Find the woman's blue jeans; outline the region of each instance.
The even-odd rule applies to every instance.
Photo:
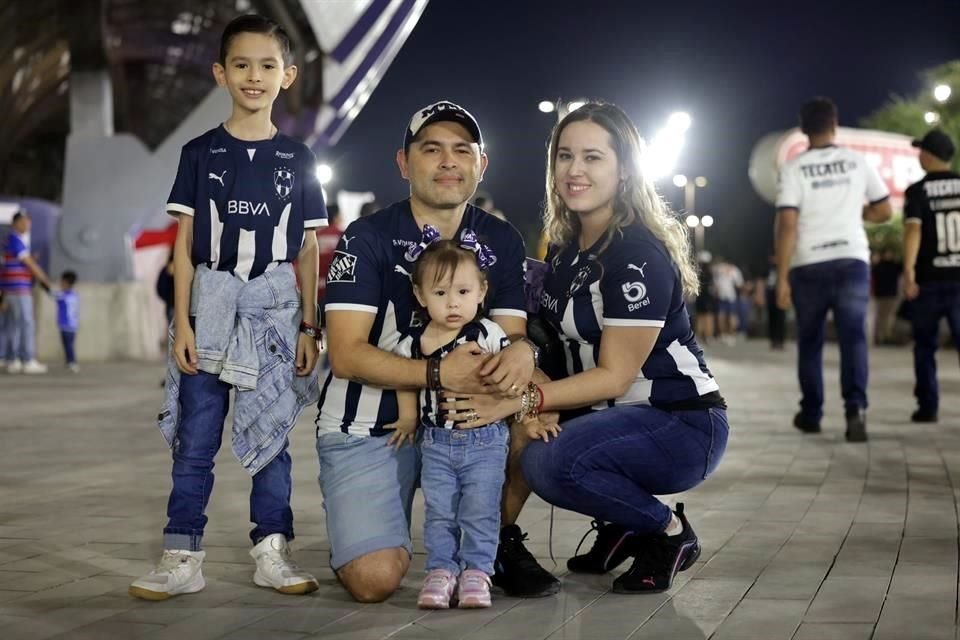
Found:
[[[555,506],[627,527],[641,535],[655,534],[664,530],[671,520],[671,510],[654,496],[683,492],[700,484],[716,467],[725,451],[728,435],[728,425],[725,409],[716,409],[668,412],[647,405],[615,406],[566,421],[559,436],[550,442],[532,441],[522,455],[522,470],[530,488],[539,496]]]

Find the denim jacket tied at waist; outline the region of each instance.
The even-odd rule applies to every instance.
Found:
[[[236,387],[231,449],[246,470],[253,476],[284,449],[288,435],[303,408],[318,401],[317,370],[304,377],[295,376],[295,356],[301,318],[300,301],[292,265],[285,263],[246,283],[227,272],[213,271],[202,265],[195,270],[191,299],[191,315],[195,317],[195,332],[199,370],[216,375],[223,381]],[[179,401],[180,373],[173,356],[174,331],[170,326],[165,401],[159,417],[159,428],[168,445],[175,448],[181,408]]]

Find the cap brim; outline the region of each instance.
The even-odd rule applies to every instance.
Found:
[[[911,146],[919,148],[922,144],[922,140],[918,139],[914,139],[911,143]]]

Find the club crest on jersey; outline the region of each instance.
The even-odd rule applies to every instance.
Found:
[[[281,200],[289,197],[292,192],[294,184],[294,172],[286,167],[281,167],[274,170],[273,175],[273,180],[276,194]]]
[[[356,283],[356,270],[357,256],[338,250],[335,254],[328,271],[327,279],[327,283]]]
[[[586,282],[590,274],[590,265],[588,264],[580,269],[574,278],[569,287],[567,294],[568,297],[573,296]]]

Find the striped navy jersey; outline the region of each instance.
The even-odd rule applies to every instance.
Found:
[[[660,333],[652,350],[633,383],[624,395],[593,405],[596,410],[615,405],[646,404],[663,407],[702,406],[701,396],[718,391],[718,386],[706,365],[702,350],[696,342],[685,306],[679,272],[662,243],[640,223],[626,227],[622,236],[616,235],[610,245],[597,255],[601,241],[586,251],[579,251],[576,241],[563,248],[552,246],[547,255],[548,270],[541,299],[541,314],[557,330],[564,345],[567,374],[572,375],[596,367],[599,359],[602,330],[605,326],[660,327]],[[721,406],[722,400],[716,392],[706,404]]]
[[[213,270],[228,271],[245,282],[283,263],[295,260],[302,246],[304,230],[326,225],[327,213],[321,188],[316,176],[316,160],[312,151],[301,143],[279,133],[269,140],[243,141],[235,138],[221,125],[184,145],[176,178],[166,208],[173,215],[186,214],[194,217],[192,259],[194,266],[205,264]]]
[[[455,339],[430,353],[423,353],[420,342],[425,326],[411,327],[408,333],[394,349],[395,353],[404,357],[422,359],[438,356],[442,358],[459,346],[468,342],[476,342],[483,351],[489,353],[498,353],[510,343],[502,327],[488,319],[482,318],[473,321],[464,326]],[[442,391],[421,390],[419,394],[420,402],[420,425],[426,427],[439,427],[451,429],[455,428],[455,422],[445,418],[444,412],[439,409],[439,405],[442,400]]]
[[[338,311],[359,311],[375,315],[368,343],[386,351],[392,351],[421,315],[409,278],[414,263],[404,255],[421,240],[422,233],[413,216],[408,199],[352,222],[341,238],[327,276],[325,308],[327,314]],[[524,278],[525,256],[523,240],[514,226],[468,204],[456,236],[468,229],[473,230],[481,242],[489,245],[497,260],[488,272],[487,315],[526,317]],[[322,385],[317,422],[318,431],[336,431],[363,436],[381,436],[388,432],[382,427],[397,421],[396,392],[335,377],[331,371]]]

